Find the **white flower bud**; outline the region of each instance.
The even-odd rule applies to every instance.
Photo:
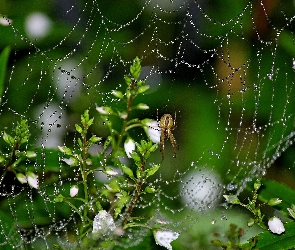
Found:
[[[127,156],[129,158],[131,158],[131,155],[132,151],[136,150],[135,149],[135,144],[134,140],[129,137],[128,137],[125,142],[124,144],[124,148]]]
[[[75,185],[71,187],[70,190],[70,196],[73,197],[77,195],[79,190],[79,188]]]
[[[163,231],[159,230],[154,233],[155,241],[156,239],[156,244],[157,244],[166,248],[169,250],[172,250],[171,242],[178,238],[179,235],[180,234],[172,231]]]
[[[24,174],[20,173],[17,173],[16,176],[19,182],[23,184],[26,183],[27,183],[27,178]]]
[[[31,172],[28,172],[27,175],[27,180],[29,185],[34,188],[37,189],[39,188],[38,176],[35,174]]]
[[[277,234],[281,234],[281,233],[285,232],[285,229],[283,224],[280,219],[276,217],[273,217],[269,219],[268,224],[269,228],[271,232]]]

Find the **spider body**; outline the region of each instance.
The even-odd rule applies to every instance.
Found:
[[[174,121],[172,117],[170,114],[164,114],[161,118],[159,123],[159,127],[161,131],[160,140],[160,150],[162,154],[162,162],[164,159],[164,153],[165,143],[165,139],[170,139],[170,141],[172,145],[174,150],[174,154],[173,157],[176,157],[176,149],[179,149],[179,147],[176,141],[172,132],[176,127],[176,112]]]

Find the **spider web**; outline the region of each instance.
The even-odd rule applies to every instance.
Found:
[[[6,2],[1,12],[2,22],[10,25],[0,27],[1,49],[9,45],[12,51],[0,108],[1,120],[1,130],[14,128],[21,117],[29,119],[32,136],[27,149],[39,147],[34,171],[39,175],[39,189],[33,189],[26,185],[22,185],[12,176],[1,176],[1,214],[0,218],[1,238],[1,248],[24,248],[51,249],[55,243],[71,249],[77,246],[71,242],[72,235],[80,225],[76,212],[65,205],[62,210],[53,200],[60,193],[68,192],[70,186],[77,182],[77,178],[66,175],[60,154],[49,151],[65,144],[76,147],[78,135],[74,131],[75,126],[84,110],[90,108],[96,122],[92,132],[105,138],[109,134],[106,127],[95,110],[96,105],[115,107],[119,104],[111,93],[113,89],[121,90],[125,88],[123,76],[127,74],[133,59],[138,55],[142,60],[142,76],[151,88],[139,101],[147,104],[151,109],[136,115],[156,119],[156,110],[161,114],[177,112],[177,127],[173,133],[180,147],[176,158],[172,158],[173,148],[166,142],[165,159],[161,165],[160,174],[151,182],[159,192],[152,199],[142,199],[138,209],[147,209],[155,205],[155,214],[149,222],[151,226],[164,222],[181,234],[182,247],[200,239],[189,229],[195,224],[206,227],[226,219],[230,220],[222,200],[222,193],[242,194],[250,181],[270,173],[281,173],[281,181],[288,175],[293,177],[294,157],[292,153],[294,137],[294,27],[294,3],[281,1],[196,1],[164,0],[118,1],[91,1],[61,1],[50,3],[37,0],[29,10],[24,0],[14,4],[15,8]],[[122,247],[135,246],[142,242],[148,230],[143,229],[129,234],[122,243]],[[162,159],[158,151],[150,160],[158,164]],[[145,135],[138,129],[135,134]],[[97,182],[97,176],[93,175],[93,180]]]

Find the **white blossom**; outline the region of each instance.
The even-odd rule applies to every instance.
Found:
[[[31,14],[26,18],[25,27],[26,32],[30,38],[34,39],[41,38],[45,37],[49,32],[52,25],[52,23],[50,19],[43,13],[39,12],[35,12]]]
[[[93,228],[92,233],[97,235],[98,236],[104,236],[108,235],[113,232],[116,228],[114,221],[112,217],[109,213],[104,210],[101,210],[95,217],[93,223]]]
[[[131,155],[132,151],[136,150],[135,149],[135,144],[134,140],[129,137],[128,137],[125,142],[124,144],[124,148],[127,156],[129,158],[131,158]]]
[[[157,244],[166,248],[169,250],[172,250],[171,242],[178,238],[179,235],[180,234],[169,230],[163,231],[165,230],[159,230],[155,232],[154,231],[154,236]]]
[[[96,107],[96,110],[101,114],[109,114],[109,112],[104,108],[106,107]]]
[[[269,219],[268,224],[269,228],[272,233],[279,234],[281,234],[286,231],[285,230],[284,226],[280,219],[276,217],[273,217]]]
[[[106,174],[113,176],[119,175],[117,174],[119,173],[113,170],[109,169],[110,170],[106,170]]]
[[[70,190],[70,196],[73,197],[77,195],[79,190],[79,188],[75,185],[71,187]]]
[[[40,188],[39,187],[38,175],[37,177],[37,175],[31,172],[28,172],[27,175],[27,181],[30,186],[36,189]]]
[[[147,128],[146,131],[146,132],[150,138],[150,140],[154,143],[160,143],[160,140],[161,132],[157,121],[153,120],[152,120],[146,123]]]
[[[62,159],[66,164],[70,166],[74,164],[75,162],[73,158],[71,157],[69,158],[64,158]]]

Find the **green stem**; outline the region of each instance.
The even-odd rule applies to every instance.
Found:
[[[122,227],[124,228],[124,226],[128,221],[131,216],[133,210],[140,195],[142,186],[144,182],[143,179],[139,179],[137,183],[136,188],[135,194],[131,202],[129,208],[128,206],[127,214],[125,218],[122,223]],[[145,161],[142,161],[141,164],[141,171],[143,172],[145,168]]]
[[[82,161],[82,165],[80,168],[81,173],[83,181],[84,191],[84,211],[82,221],[83,222],[86,217],[87,219],[88,207],[88,201],[89,199],[88,194],[87,177],[87,166],[86,162],[87,154],[87,146],[86,135],[83,135],[83,144]]]
[[[135,96],[134,96],[131,94],[129,99],[127,101],[127,114],[125,119],[124,120],[122,128],[120,133],[119,136],[116,147],[114,148],[113,152],[116,152],[117,150],[120,146],[122,142],[123,136],[125,135],[126,129],[128,123],[128,119],[131,111],[132,109],[132,102]],[[131,93],[135,88],[136,84],[136,82],[134,79],[130,85],[130,89]]]

